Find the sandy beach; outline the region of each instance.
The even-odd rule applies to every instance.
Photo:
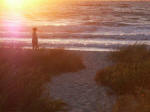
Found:
[[[83,60],[86,67],[85,69],[78,72],[72,73],[67,73],[53,78],[51,83],[47,86],[49,87],[51,96],[55,98],[56,99],[61,99],[67,103],[68,105],[69,103],[70,108],[69,112],[110,112],[112,111],[112,107],[115,101],[115,95],[109,95],[107,94],[108,90],[108,88],[102,86],[98,86],[94,80],[97,70],[99,70],[111,64],[107,57],[109,54],[109,52],[88,52],[74,51],[74,53],[81,55]]]
[[[150,0],[0,0],[0,82],[0,112],[150,112]]]

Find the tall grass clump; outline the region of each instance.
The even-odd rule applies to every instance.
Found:
[[[109,87],[118,95],[118,99],[116,104],[115,107],[114,112],[127,112],[125,111],[132,112],[140,112],[143,110],[141,109],[146,110],[142,112],[146,112],[150,111],[150,94],[149,88],[150,90],[150,83],[149,85],[150,79],[150,51],[146,45],[129,45],[131,46],[121,48],[119,49],[121,50],[110,53],[109,59],[114,63],[113,65],[105,68],[104,69],[97,72],[95,80],[96,80],[97,84],[100,84]]]
[[[54,112],[67,111],[68,106],[63,101],[59,100],[53,100],[55,99],[49,97],[49,93],[47,97],[42,95],[45,88],[46,83],[50,82],[51,78],[57,75],[64,73],[71,72],[75,72],[80,70],[84,68],[84,66],[80,57],[74,53],[70,51],[66,51],[61,49],[57,50],[44,50],[34,51],[30,50],[14,49],[9,49],[1,48],[0,51],[1,51],[0,58],[0,111],[3,112]]]

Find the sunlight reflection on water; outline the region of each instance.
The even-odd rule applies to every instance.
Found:
[[[58,38],[56,39],[39,39],[39,43],[41,48],[62,48],[70,50],[74,50],[89,51],[112,51],[116,49],[115,47],[113,49],[113,46],[118,46],[118,45],[123,46],[137,44],[143,44],[150,45],[150,41],[146,40],[134,41],[136,40],[123,40],[107,39],[76,39],[64,39]],[[32,42],[31,38],[0,38],[0,43],[6,43],[11,44],[11,43],[15,45],[16,44],[22,44],[22,46],[20,47],[27,48],[31,48],[31,42]],[[104,46],[109,46],[107,47],[102,47]]]

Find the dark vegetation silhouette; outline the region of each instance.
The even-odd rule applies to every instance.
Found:
[[[110,53],[110,58],[109,56],[110,61],[113,61],[113,65],[110,66],[105,68],[104,69],[97,72],[95,80],[96,80],[97,84],[99,84],[105,86],[110,87],[118,97],[117,96],[117,101],[114,107],[113,112],[146,112],[150,111],[150,83],[149,85],[150,79],[150,51],[146,45],[132,45],[130,46],[121,48],[119,51],[114,52]]]
[[[52,77],[56,76],[54,75],[59,75],[63,73],[71,72],[75,72],[80,70],[84,68],[84,66],[80,57],[74,53],[70,51],[60,50],[62,49],[56,50],[40,50],[37,52],[30,50],[14,49],[10,49],[0,48],[1,53],[0,56],[0,111],[3,112],[58,112],[67,111],[68,107],[68,105],[62,101],[60,100],[56,100],[50,97],[50,95],[49,91],[45,92],[48,93],[43,95],[43,94],[46,90],[45,88],[46,84],[50,82]]]

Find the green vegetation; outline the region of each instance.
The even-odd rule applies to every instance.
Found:
[[[126,47],[122,48],[118,51],[114,52],[112,52],[109,58],[111,58],[109,59],[115,63],[113,65],[103,69],[103,70],[98,71],[95,79],[97,83],[98,84],[99,84],[110,87],[118,96],[118,100],[115,106],[114,112],[127,112],[125,111],[132,112],[146,112],[150,111],[150,93],[149,88],[150,90],[150,83],[149,85],[150,79],[150,50],[144,45],[133,45]]]
[[[0,48],[1,53],[0,54],[0,111],[3,112],[8,112],[12,111],[17,112],[53,112],[66,111],[68,107],[63,101],[50,98],[49,94],[47,95],[42,95],[45,89],[45,87],[46,83],[50,82],[50,81],[53,76],[68,72],[75,72],[80,70],[84,68],[84,66],[80,57],[74,53],[70,51],[60,50],[62,49],[56,50],[44,50],[34,51],[30,50],[14,49],[10,49]]]

